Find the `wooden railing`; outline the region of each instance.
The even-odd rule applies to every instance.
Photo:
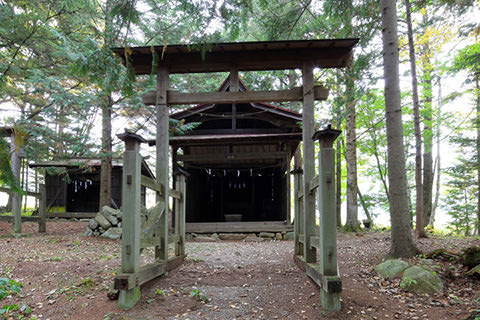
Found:
[[[44,184],[39,184],[39,192],[24,191],[24,194],[39,199],[38,215],[27,216],[23,216],[21,210],[21,205],[15,206],[14,212],[12,212],[12,215],[0,215],[0,221],[8,221],[21,226],[21,223],[29,221],[38,222],[39,232],[46,232],[46,189]],[[9,194],[13,193],[14,191],[8,188],[0,187],[0,192],[5,192]],[[22,199],[19,196],[18,199]],[[14,220],[20,220],[17,222]]]
[[[118,136],[125,141],[126,149],[124,156],[122,191],[123,216],[121,273],[114,278],[114,287],[119,290],[119,306],[124,309],[128,309],[134,306],[140,298],[140,285],[162,275],[181,264],[185,255],[185,192],[186,188],[185,175],[179,172],[175,177],[175,189],[166,188],[163,184],[149,177],[141,176],[141,164],[142,158],[139,152],[139,144],[146,141],[134,133],[127,133]],[[144,214],[143,219],[140,207],[141,185],[154,191],[156,196],[156,204]],[[155,250],[155,262],[140,266],[140,256],[143,249],[153,247]],[[169,214],[169,203],[165,194],[167,190],[167,196],[174,199],[173,213]],[[168,255],[170,242],[175,244],[173,256]]]
[[[308,276],[321,287],[321,300],[323,308],[327,310],[340,310],[340,299],[339,294],[342,289],[342,285],[338,268],[337,259],[336,234],[336,215],[335,186],[334,175],[335,155],[333,147],[333,143],[339,132],[330,128],[315,133],[314,137],[319,140],[320,148],[318,155],[318,163],[319,173],[305,184],[303,172],[300,168],[300,163],[294,164],[297,169],[292,172],[294,176],[295,212],[295,260],[300,267],[305,270]],[[310,207],[306,205],[306,201],[311,201],[316,198],[316,206],[320,214],[318,226],[316,222],[315,205],[310,209],[305,209]],[[317,249],[320,253],[317,262]]]

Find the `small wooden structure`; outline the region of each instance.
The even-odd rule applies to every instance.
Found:
[[[220,103],[199,105],[174,114],[169,117],[187,123],[198,123],[198,127],[181,136],[170,137],[169,141],[172,148],[172,155],[174,168],[180,164],[189,172],[190,176],[187,182],[186,207],[186,232],[228,232],[293,231],[293,227],[290,223],[290,161],[302,138],[300,123],[303,115],[290,110],[263,103]],[[217,92],[247,92],[248,90],[239,78],[235,84],[229,75]]]
[[[30,164],[31,168],[56,168],[66,170],[59,174],[51,174],[47,171],[45,175],[47,214],[49,217],[80,218],[94,217],[99,210],[100,188],[100,168],[101,160],[96,158],[73,158],[62,160],[48,161]],[[119,209],[122,204],[122,175],[123,163],[122,159],[113,159],[112,164],[112,192],[111,207]],[[142,161],[141,169],[142,174],[150,178],[154,179],[154,175],[145,161]],[[145,206],[146,192],[146,187],[141,188],[141,202]]]
[[[0,191],[8,193],[12,196],[12,216],[0,216],[0,220],[7,220],[13,222],[13,233],[17,235],[22,234],[22,221],[37,221],[39,226],[39,232],[46,232],[46,207],[45,205],[46,193],[44,184],[40,184],[39,188],[39,192],[35,192],[25,191],[26,195],[38,198],[39,200],[38,216],[21,216],[21,207],[22,197],[18,193],[6,188],[0,187]],[[15,145],[16,137],[17,132],[14,127],[0,127],[0,137],[10,137],[11,169],[20,186],[20,163],[23,156],[23,149]]]
[[[137,74],[157,73],[157,91],[145,95],[143,102],[156,105],[157,121],[156,149],[157,153],[156,174],[156,187],[158,191],[158,205],[162,212],[167,212],[169,196],[169,145],[168,104],[232,104],[266,102],[303,101],[302,124],[303,162],[297,161],[295,192],[295,260],[321,288],[321,304],[327,310],[339,310],[341,285],[336,258],[336,225],[333,169],[334,163],[332,144],[338,133],[330,128],[317,134],[320,144],[320,173],[315,177],[314,120],[314,100],[325,100],[325,89],[314,85],[314,67],[330,68],[343,67],[351,60],[352,49],[359,39],[336,39],[332,40],[316,40],[206,44],[202,47],[195,45],[181,45],[114,49]],[[199,72],[230,72],[231,84],[238,83],[238,71],[265,70],[277,70],[282,69],[302,69],[302,88],[278,91],[239,92],[235,89],[229,92],[181,93],[169,89],[169,74]],[[128,278],[128,286],[121,288],[119,305],[127,308],[133,306],[139,299],[139,284],[143,276],[136,267],[139,256],[139,206],[133,200],[130,209],[124,213],[130,216],[132,225],[128,235],[122,239],[122,269],[126,274],[123,279]],[[161,221],[158,226],[159,237],[155,244],[159,266],[148,271],[149,278],[164,274],[168,267],[168,218],[166,214],[159,214]],[[130,173],[132,177],[124,179],[124,195],[133,194],[132,186],[139,190],[140,176],[138,168]],[[142,139],[132,136],[133,141],[127,143],[125,155],[125,167],[138,162],[127,160],[138,147]],[[316,225],[315,210],[315,190],[318,190],[320,217],[320,226]],[[317,247],[320,251],[320,262],[317,261]],[[183,192],[180,199],[186,199]]]

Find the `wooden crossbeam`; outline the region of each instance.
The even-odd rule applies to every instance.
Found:
[[[321,272],[321,266],[316,263],[305,263],[305,259],[301,256],[295,255],[294,257],[294,261],[301,270],[305,271],[308,276],[325,292],[331,294],[339,294],[342,290],[342,282],[340,276],[339,270],[337,268],[337,275],[323,275]]]
[[[184,255],[176,257],[170,258],[168,262],[160,261],[140,267],[138,271],[134,273],[125,273],[119,274],[115,277],[114,282],[114,288],[118,290],[130,290],[162,275],[169,271],[174,269],[179,266],[186,256]]]
[[[173,90],[167,90],[167,104],[224,104],[241,103],[264,102],[278,102],[299,101],[303,99],[303,91],[302,87],[296,87],[288,90],[266,91],[251,91],[229,92],[211,92],[189,93],[184,93]],[[313,91],[315,100],[326,100],[328,97],[329,90],[322,86],[314,86]],[[143,97],[143,102],[147,105],[155,105],[157,95],[156,91],[149,91]]]
[[[282,151],[276,152],[269,152],[261,153],[257,152],[251,153],[215,153],[205,154],[183,155],[178,155],[177,158],[178,161],[194,161],[198,162],[205,161],[222,161],[229,160],[233,161],[238,160],[263,160],[280,159],[284,159],[289,153]]]
[[[40,219],[40,217],[38,216],[21,216],[22,223],[23,222],[38,222]],[[12,222],[14,218],[14,217],[10,215],[5,215],[7,216],[0,216],[0,221],[5,221]]]
[[[319,175],[315,175],[310,182],[310,192],[314,192],[319,186]]]
[[[141,178],[141,184],[157,192],[159,192],[160,196],[163,196],[163,192],[164,188],[162,184],[156,184],[158,183],[154,180],[148,177],[142,175]],[[169,196],[178,199],[182,200],[182,194],[180,191],[173,189],[169,189]]]

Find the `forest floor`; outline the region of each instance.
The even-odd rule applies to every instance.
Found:
[[[464,319],[480,307],[480,280],[464,276],[466,269],[459,264],[441,260],[427,260],[417,257],[409,262],[430,266],[445,282],[443,295],[418,295],[407,293],[399,286],[400,279],[382,280],[373,269],[388,252],[391,240],[389,233],[338,234],[338,258],[343,284],[342,311],[337,313],[323,311],[319,302],[319,288],[293,263],[293,241],[272,241],[253,243],[220,241],[212,243],[188,242],[186,246],[188,257],[183,265],[163,277],[157,278],[142,287],[142,298],[135,308],[124,312],[117,307],[117,301],[108,300],[107,290],[120,263],[120,242],[83,236],[86,222],[74,222],[48,221],[46,234],[38,234],[36,223],[23,223],[24,237],[13,239],[11,225],[0,221],[0,276],[16,280],[24,285],[20,294],[11,296],[1,301],[0,306],[9,304],[28,305],[33,311],[23,319],[76,319],[81,320],[136,319],[366,319]],[[424,253],[440,247],[457,253],[467,246],[480,246],[480,240],[469,238],[443,238],[433,237],[417,241],[418,246]],[[15,311],[12,319],[22,319],[20,311]]]

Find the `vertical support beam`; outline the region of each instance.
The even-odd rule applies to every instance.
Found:
[[[328,128],[315,133],[314,138],[319,140],[320,146],[320,150],[318,155],[319,173],[318,202],[318,207],[320,211],[320,273],[324,276],[338,276],[336,233],[336,210],[335,187],[335,152],[333,148],[333,143],[341,131],[331,129],[329,125]],[[330,293],[325,290],[321,290],[321,302],[323,307],[327,310],[340,310],[340,302],[339,293]]]
[[[13,227],[13,232],[15,235],[19,235],[22,233],[21,210],[21,205],[22,197],[16,192],[11,192],[12,202]],[[15,141],[15,129],[11,134],[11,169],[14,177],[20,187],[20,166],[21,168],[20,146],[16,146]]]
[[[141,157],[139,153],[140,145],[141,140],[127,134],[122,138],[120,134],[118,137],[125,141],[126,149],[124,155],[124,160],[122,180],[122,189],[123,225],[122,240],[121,263],[121,272],[133,274],[139,271],[140,263],[140,230],[141,226],[140,213],[141,189]],[[124,289],[120,290],[118,304],[121,309],[130,309],[137,303],[140,298],[140,287],[137,286],[132,289]]]
[[[161,217],[158,233],[160,237],[160,245],[156,247],[155,256],[157,260],[168,261],[168,228],[169,206],[169,196],[168,192],[169,188],[169,118],[167,100],[167,92],[169,84],[169,75],[167,67],[161,63],[157,68],[157,86],[156,109],[157,130],[156,135],[156,179],[157,183],[162,185],[164,189],[162,195],[158,195],[156,200],[164,203],[163,209],[164,213]],[[159,205],[158,210],[162,210]]]
[[[286,160],[286,219],[288,224],[291,224],[291,181],[290,166],[289,157],[287,156],[285,162]]]
[[[176,233],[179,237],[175,247],[175,252],[176,256],[181,256],[185,254],[185,225],[186,193],[186,178],[184,174],[180,173],[176,175],[176,182],[177,190],[181,192],[181,199],[176,199]]]
[[[40,196],[39,203],[39,232],[42,233],[46,232],[46,189],[45,184],[40,184],[39,187],[39,192]]]
[[[239,81],[238,70],[236,69],[232,69],[229,76],[230,88],[229,87],[230,92],[238,92],[239,90]],[[232,128],[234,131],[237,127],[237,123],[236,112],[237,111],[235,102],[232,105]]]
[[[310,60],[303,64],[302,74],[303,84],[303,111],[302,115],[303,129],[303,145],[304,179],[303,183],[304,195],[303,199],[304,229],[304,257],[306,263],[316,263],[316,248],[311,247],[311,236],[315,236],[315,229],[316,225],[315,216],[315,194],[310,192],[310,187],[309,185],[315,174],[315,166],[314,143],[312,139],[314,132],[314,94],[313,89],[314,85],[313,68],[313,64]]]
[[[294,223],[294,231],[295,251],[295,255],[303,256],[303,245],[300,241],[300,234],[303,234],[303,198],[301,199],[299,198],[299,194],[302,189],[303,191],[303,175],[301,154],[300,145],[295,152],[294,159],[294,172],[293,170],[294,178],[294,211],[295,209],[294,216],[295,214]]]

